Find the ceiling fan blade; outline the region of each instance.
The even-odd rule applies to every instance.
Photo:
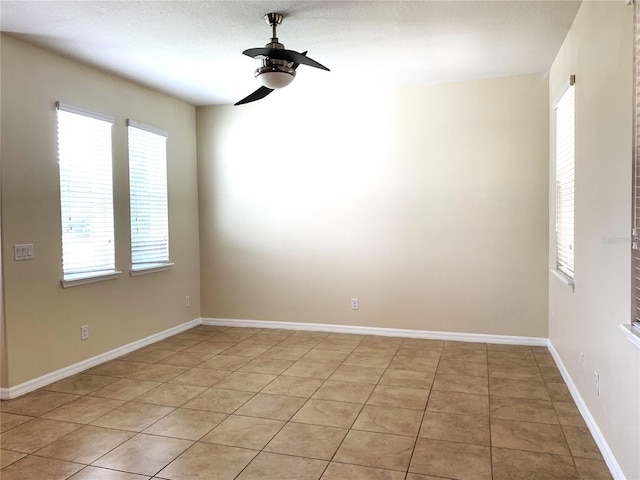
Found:
[[[281,49],[283,50],[276,50],[275,54],[272,54],[272,58],[274,58],[287,61],[310,66],[321,69],[326,71],[330,71],[328,68],[316,61],[306,56],[306,52],[301,53],[291,50]]]
[[[254,48],[246,50],[242,53],[248,56],[254,58],[262,56],[285,61],[290,62],[307,65],[327,71],[331,71],[328,68],[310,58],[305,55],[292,50],[282,49],[277,49],[262,47],[264,48]]]
[[[262,47],[257,47],[259,48],[251,48],[244,51],[242,53],[252,58],[261,57],[266,57],[268,52],[273,49],[270,49]]]
[[[261,86],[261,87],[246,97],[239,101],[233,105],[236,106],[252,102],[263,98],[270,94],[274,90],[265,86]]]
[[[293,64],[292,62],[291,69],[292,67],[295,71],[297,69],[300,64],[294,62]],[[305,51],[301,53],[301,55],[306,57],[307,51]]]

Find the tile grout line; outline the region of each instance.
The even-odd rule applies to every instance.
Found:
[[[319,478],[321,479],[333,461],[337,453],[340,449],[346,438],[349,434],[358,417],[361,413],[366,403],[366,400],[365,402],[357,415],[354,419],[350,427],[346,429],[347,431],[345,435],[333,453],[331,457],[328,461]],[[339,367],[344,365],[344,359],[341,364],[331,373],[333,374]],[[329,381],[330,376],[314,393],[326,383],[326,381]],[[375,388],[374,388],[367,398],[368,399],[372,394]],[[357,348],[356,346],[349,354],[346,358]],[[358,344],[359,346],[362,342],[362,339]]]
[[[264,450],[275,437],[291,422],[291,420],[307,403],[311,397],[310,395],[303,404],[300,405],[296,411],[292,413],[288,420],[284,421],[281,427],[277,431],[271,438],[270,440],[265,443],[265,444],[252,459],[252,460],[248,462],[234,478],[238,478],[253,462],[257,458],[260,453],[265,452]],[[265,388],[276,380],[274,379],[265,386],[251,398],[253,398]],[[324,384],[324,382],[317,387],[311,395],[315,394],[320,387]],[[247,403],[250,399],[233,412],[234,414]],[[275,346],[291,336],[289,336],[274,345]],[[276,378],[279,378],[286,369],[282,373],[277,375]],[[312,350],[315,346],[309,349],[307,353]],[[298,378],[305,378],[303,377],[295,377]],[[299,358],[296,362],[301,360]],[[305,457],[298,457],[301,458],[307,458]],[[271,453],[270,451],[266,453]],[[328,467],[329,462],[327,466]],[[260,357],[255,357],[258,358]],[[285,396],[287,395],[282,395]],[[326,471],[326,466],[325,468]],[[323,472],[324,474],[324,469]]]
[[[442,352],[444,349],[444,341],[443,346],[440,350],[440,354],[436,365],[433,379],[427,396],[427,400],[420,423],[412,451],[410,456],[405,475],[405,479],[407,478],[410,472],[411,466],[415,452],[422,427],[427,414],[427,410],[433,389],[433,387],[442,356]]]

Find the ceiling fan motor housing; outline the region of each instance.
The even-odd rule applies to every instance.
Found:
[[[266,87],[274,89],[284,88],[292,82],[297,72],[290,66],[290,62],[283,60],[266,57],[262,59],[263,65],[255,71],[255,77],[260,79]],[[278,38],[275,35],[275,23],[274,25],[274,36],[269,43],[265,45],[266,48],[275,49],[284,49],[284,45],[278,42]],[[280,15],[278,14],[267,14],[265,18],[266,20],[268,15]],[[281,14],[278,24],[283,20]]]

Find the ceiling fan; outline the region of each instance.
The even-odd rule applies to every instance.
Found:
[[[255,71],[255,77],[261,81],[262,86],[251,94],[234,104],[235,106],[249,103],[264,98],[275,89],[283,88],[291,83],[295,77],[297,67],[302,64],[329,71],[328,68],[306,56],[306,51],[301,53],[291,50],[285,49],[283,44],[279,43],[276,32],[277,26],[281,24],[284,17],[281,13],[268,13],[263,17],[272,30],[272,40],[262,48],[252,48],[245,50],[243,54],[253,58],[262,58],[262,66]]]

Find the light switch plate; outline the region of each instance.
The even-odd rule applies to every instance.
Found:
[[[14,261],[30,260],[34,258],[34,244],[14,244]]]

